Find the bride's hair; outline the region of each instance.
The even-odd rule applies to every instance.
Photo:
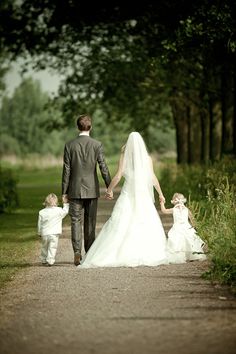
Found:
[[[173,197],[172,198],[171,203],[175,205],[178,204],[182,204],[186,203],[186,199],[183,194],[179,193],[174,193]]]

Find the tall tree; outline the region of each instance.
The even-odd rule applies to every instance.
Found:
[[[222,153],[235,151],[235,124],[232,123],[235,116],[235,80],[228,80],[231,76],[235,77],[235,35],[235,4],[234,0],[216,1],[199,0],[192,2],[184,0],[167,2],[162,0],[157,2],[151,1],[135,5],[131,10],[123,3],[95,4],[92,13],[89,4],[80,1],[32,0],[25,0],[20,3],[11,4],[2,11],[2,44],[13,53],[29,53],[35,57],[36,65],[43,68],[49,65],[61,71],[66,77],[61,93],[67,97],[78,106],[85,107],[94,103],[100,103],[109,110],[114,109],[132,116],[134,126],[144,131],[160,106],[160,102],[171,105],[177,134],[178,162],[192,163],[217,159]],[[223,138],[228,136],[230,141],[226,146]],[[66,100],[65,107],[71,111],[71,107]],[[223,69],[227,62],[227,71]]]
[[[38,81],[34,81],[30,78],[21,81],[23,82],[16,88],[12,97],[3,97],[0,113],[1,137],[1,149],[3,154],[4,147],[3,144],[6,146],[5,149],[16,153],[41,152],[43,146],[48,134],[47,130],[48,124],[47,126],[48,121],[53,120],[60,119],[58,111],[54,110],[45,109],[49,99],[48,95],[41,90],[40,84]]]

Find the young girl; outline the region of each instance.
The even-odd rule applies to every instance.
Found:
[[[183,263],[187,261],[200,260],[205,260],[206,256],[203,250],[204,243],[202,239],[197,235],[196,231],[193,227],[189,222],[193,223],[193,218],[190,210],[183,204],[187,201],[183,194],[175,193],[172,198],[171,203],[175,206],[172,208],[166,209],[163,201],[160,201],[161,205],[161,209],[163,213],[168,214],[173,214],[173,218],[174,222],[172,227],[168,233],[167,248],[168,258],[170,263]]]
[[[55,262],[55,258],[57,250],[59,236],[62,232],[62,219],[68,214],[69,208],[69,204],[65,196],[63,199],[63,208],[57,206],[58,204],[58,198],[53,192],[46,197],[44,204],[45,208],[39,211],[38,222],[38,235],[40,235],[42,240],[41,249],[41,257],[42,264],[52,266]]]

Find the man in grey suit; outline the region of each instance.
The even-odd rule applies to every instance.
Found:
[[[110,174],[104,156],[102,143],[90,137],[90,133],[92,126],[92,118],[88,115],[81,115],[77,120],[77,125],[80,132],[77,138],[65,144],[64,153],[64,159],[62,179],[62,197],[68,197],[70,205],[69,210],[69,214],[71,218],[71,231],[72,245],[74,253],[74,264],[79,266],[81,259],[82,239],[84,236],[84,246],[86,253],[95,239],[95,235],[97,208],[97,201],[100,194],[98,177],[96,168],[98,163],[106,187],[108,187],[111,181]],[[82,235],[82,213],[84,209],[84,235]]]

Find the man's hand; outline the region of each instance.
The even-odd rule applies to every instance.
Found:
[[[65,194],[63,195],[62,196],[62,202],[64,203],[68,203],[68,196],[69,195]]]
[[[105,199],[111,200],[114,199],[113,196],[113,191],[108,192],[110,191],[106,191],[105,195]]]

